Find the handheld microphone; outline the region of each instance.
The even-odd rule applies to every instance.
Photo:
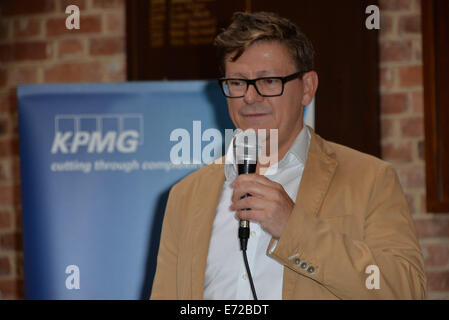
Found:
[[[234,140],[234,153],[239,175],[242,174],[250,174],[256,172],[258,153],[258,149],[257,136],[254,130],[250,129],[245,131],[244,131],[237,134]],[[248,220],[240,220],[238,235],[239,236],[241,249],[250,284],[250,285],[254,300],[258,300],[251,273],[246,253],[248,240],[250,235],[250,224]],[[245,198],[251,196],[248,192],[240,198]],[[251,209],[243,209],[247,211]]]
[[[255,131],[251,129],[244,131],[237,134],[234,141],[235,155],[238,171],[238,175],[245,174],[251,174],[256,172],[257,160],[257,137]],[[242,251],[246,250],[249,237],[250,233],[250,225],[248,220],[240,220],[238,233],[240,241]],[[251,196],[251,195],[247,193],[240,198],[245,198]]]

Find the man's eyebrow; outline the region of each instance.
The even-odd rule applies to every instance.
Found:
[[[269,70],[260,70],[262,71],[257,71],[256,74],[258,77],[271,76],[275,75],[276,73],[275,71]]]
[[[259,77],[272,76],[276,75],[276,73],[275,71],[265,70],[261,70],[255,72],[257,78]],[[233,73],[229,75],[229,77],[234,78],[239,78],[248,79],[249,77],[245,74],[243,74],[239,72],[235,73]]]
[[[229,75],[229,78],[247,78],[246,75],[243,74],[238,72],[239,73],[233,73]]]

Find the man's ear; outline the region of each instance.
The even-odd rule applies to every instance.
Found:
[[[316,72],[315,71],[311,71],[306,73],[305,73],[302,78],[303,82],[303,92],[302,105],[305,106],[310,104],[315,95],[318,85],[318,76]]]

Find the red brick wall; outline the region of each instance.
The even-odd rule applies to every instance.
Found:
[[[0,298],[23,298],[23,259],[21,237],[21,227],[20,178],[18,148],[16,86],[21,83],[70,82],[94,82],[124,81],[126,76],[124,0],[26,0],[2,1],[2,14],[0,18]],[[423,113],[422,59],[419,0],[380,0],[381,18],[380,46],[381,98],[382,147],[383,158],[392,163],[397,170],[415,220],[425,259],[428,278],[429,298],[449,298],[449,214],[429,214],[425,208],[425,187]],[[81,30],[65,30],[65,6],[76,3],[81,9]]]
[[[421,13],[419,0],[380,0],[381,13],[380,48],[380,64],[381,80],[380,87],[381,99],[382,157],[393,164],[397,170],[414,218],[425,260],[428,280],[429,299],[449,299],[449,214],[435,214],[427,213],[425,199],[426,192],[425,187],[424,134],[422,59]]]
[[[20,181],[18,145],[16,86],[21,83],[78,82],[101,82],[124,81],[126,77],[125,0],[6,0],[0,2],[0,179],[0,299],[8,299],[23,298],[23,255],[22,251]],[[79,5],[81,13],[79,30],[68,30],[65,26],[65,7],[71,4]]]

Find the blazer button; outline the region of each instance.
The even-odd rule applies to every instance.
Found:
[[[294,261],[295,265],[299,265],[298,266],[301,264],[301,260],[298,258],[297,257]]]
[[[310,266],[307,270],[308,273],[310,274],[314,274],[315,272],[315,268],[312,266]]]
[[[300,267],[304,270],[306,270],[309,266],[307,262],[303,262]]]

